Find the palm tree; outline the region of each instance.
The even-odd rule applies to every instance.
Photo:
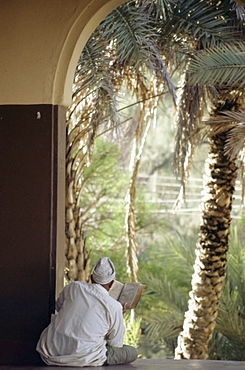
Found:
[[[188,236],[187,238],[182,235],[175,238],[173,233],[165,235],[165,240],[159,244],[166,244],[166,248],[155,252],[159,257],[150,259],[148,263],[147,271],[140,271],[140,278],[147,283],[143,299],[144,301],[142,316],[144,321],[145,332],[142,337],[146,337],[148,343],[151,348],[158,343],[160,347],[168,350],[170,358],[174,356],[174,350],[179,332],[182,328],[183,316],[188,304],[188,288],[191,277],[191,268],[195,258],[194,251],[192,247],[193,237]],[[244,346],[245,325],[244,314],[244,291],[245,251],[243,246],[244,234],[244,218],[231,227],[231,236],[229,253],[227,257],[226,275],[224,280],[220,298],[219,309],[213,336],[209,348],[209,358],[215,360],[237,360],[244,361],[245,357]],[[149,268],[152,264],[154,265],[153,273]],[[162,273],[162,267],[164,270],[164,277]],[[150,303],[147,305],[148,299]]]
[[[245,337],[245,324],[244,309],[245,305],[244,298],[245,279],[244,272],[245,271],[244,267],[245,259],[243,243],[244,237],[244,218],[238,224],[231,229],[231,242],[226,271],[226,275],[222,291],[222,295],[220,300],[219,313],[216,326],[216,337],[216,341],[213,341],[211,348],[213,358],[219,358],[222,356],[223,359],[244,361],[245,359],[244,343]]]
[[[82,210],[80,206],[80,200],[84,182],[82,177],[84,169],[89,163],[94,142],[100,123],[108,114],[114,125],[117,117],[109,113],[113,105],[117,105],[113,95],[110,95],[112,80],[114,76],[107,67],[110,62],[110,56],[105,53],[105,45],[102,43],[96,43],[96,38],[100,37],[98,31],[90,39],[85,47],[78,64],[74,86],[73,102],[67,113],[67,143],[66,166],[66,234],[67,246],[66,251],[68,275],[68,279],[78,279],[84,281],[89,280],[90,262],[90,256],[86,249],[85,239],[83,227]],[[115,107],[111,111],[113,112],[117,111]],[[100,58],[102,54],[105,58]]]
[[[236,13],[230,9],[230,1],[205,1],[199,2],[192,0],[175,2],[159,1],[154,2],[145,1],[130,2],[110,14],[92,36],[83,52],[76,79],[74,97],[74,106],[70,110],[72,118],[82,106],[79,116],[69,126],[68,131],[74,138],[68,141],[67,180],[67,189],[71,189],[72,193],[67,204],[67,256],[71,271],[84,247],[81,213],[78,204],[83,185],[82,174],[84,166],[88,164],[89,154],[96,136],[103,121],[115,127],[118,121],[116,113],[116,93],[126,80],[127,86],[135,92],[137,97],[144,101],[147,92],[151,91],[158,96],[162,90],[161,84],[164,79],[173,93],[174,89],[162,61],[163,57],[166,65],[171,64],[172,69],[187,66],[196,51],[235,39],[234,24],[237,30],[240,25],[236,18]],[[214,276],[210,274],[209,263],[212,258],[220,262],[222,266],[219,272],[219,285],[222,280],[227,248],[227,236],[229,231],[231,199],[236,171],[234,161],[222,156],[222,147],[226,139],[226,134],[211,135],[210,158],[213,150],[218,154],[216,166],[220,166],[224,162],[231,167],[232,179],[227,175],[226,194],[222,210],[227,219],[223,225],[224,233],[216,229],[219,238],[216,242],[221,243],[222,255],[219,254],[217,245],[213,246],[214,256],[208,252],[213,241],[207,237],[217,221],[207,217],[213,206],[208,205],[208,199],[217,206],[216,191],[221,192],[222,186],[212,188],[204,205],[203,222],[201,226],[201,234],[197,249],[197,255],[202,251],[199,265],[204,266],[200,275],[204,293],[207,282],[214,284]],[[199,85],[191,87],[187,72],[180,105],[177,156],[183,180],[183,189],[187,177],[194,146],[198,141],[196,136],[204,110],[204,94],[207,90]],[[187,321],[183,324],[189,334],[181,334],[177,351],[177,357],[193,358],[198,357],[206,358],[208,344],[213,330],[216,311],[216,307],[210,320],[206,322],[209,327],[208,334],[204,336],[199,349],[195,351],[197,341],[208,317],[203,316],[203,321]],[[239,108],[241,99],[234,98],[231,90],[223,94],[219,93],[217,107],[213,110],[214,114],[232,107]],[[137,246],[135,242],[129,242],[129,248],[133,253],[128,262],[131,269],[138,269],[135,266]],[[129,214],[130,218],[128,235],[135,240],[135,223],[132,205]],[[156,80],[160,82],[157,90],[151,90],[148,77],[149,73],[156,76]],[[132,184],[130,201],[134,202],[134,176]],[[201,285],[194,285],[193,296],[195,291],[199,294]],[[218,184],[216,176],[211,168],[212,181]],[[206,96],[211,96],[214,101],[214,86]],[[137,174],[138,163],[137,155],[133,174]],[[101,56],[108,62],[107,64],[95,57],[96,54]],[[219,290],[214,301],[217,307],[219,296]],[[81,265],[86,264],[86,258],[81,258]],[[200,315],[204,304],[203,301],[199,308]],[[191,347],[187,342],[186,338],[191,341]],[[141,128],[135,131],[142,134]],[[203,265],[203,260],[207,260],[207,264]],[[84,63],[87,58],[87,69]],[[110,121],[105,119],[110,116]],[[76,279],[76,267],[74,275]]]
[[[229,130],[225,129],[222,134],[214,134],[210,130],[210,152],[207,162],[207,183],[204,188],[205,193],[203,205],[202,222],[200,226],[200,236],[196,249],[197,258],[194,265],[193,286],[191,294],[192,298],[189,302],[189,306],[184,323],[184,329],[179,337],[179,342],[176,352],[176,358],[207,358],[208,345],[213,332],[226,260],[226,252],[228,248],[228,238],[232,200],[237,169],[235,165],[235,158],[231,159],[224,155],[224,147]],[[176,46],[177,56],[170,61],[176,65],[183,63],[187,67],[198,50],[202,50],[240,39],[242,39],[242,23],[237,19],[237,15],[241,16],[241,8],[236,7],[237,13],[230,6],[230,2],[206,1],[198,2],[191,0],[178,2],[172,7],[172,11],[162,28],[162,36],[165,50],[172,49]],[[188,70],[183,76],[183,84],[182,93],[179,104],[178,129],[175,166],[180,170],[182,181],[182,194],[184,195],[185,184],[187,180],[195,147],[200,140],[200,126],[206,107],[206,102],[214,105],[211,115],[219,115],[221,111],[241,109],[244,103],[240,91],[228,85],[226,88],[218,87],[213,84],[207,87],[190,83]],[[211,291],[207,310],[205,304],[205,300],[199,297],[205,297]],[[223,183],[217,175],[217,171],[224,176]],[[220,223],[220,218],[224,218],[224,222]],[[213,309],[209,309],[213,301]],[[216,230],[216,235],[210,234],[212,233]],[[223,171],[226,166],[228,171]],[[216,267],[220,265],[220,270]],[[171,40],[175,40],[175,44]]]
[[[176,351],[176,358],[191,358],[206,359],[208,356],[208,347],[215,325],[215,320],[217,316],[222,284],[225,275],[226,257],[228,249],[228,237],[231,220],[231,211],[234,188],[237,170],[235,159],[230,160],[224,153],[224,147],[227,137],[226,133],[211,136],[209,153],[206,163],[206,168],[204,184],[204,194],[199,237],[196,247],[196,259],[194,265],[194,273],[192,276],[192,289],[188,306],[188,310],[185,314],[185,318],[182,331],[179,336]]]
[[[226,254],[228,250],[228,237],[231,220],[231,211],[233,195],[237,171],[237,167],[235,163],[236,155],[231,158],[223,151],[230,133],[230,127],[222,121],[222,132],[209,130],[208,134],[210,143],[209,153],[206,163],[206,170],[204,178],[204,193],[199,237],[196,247],[196,259],[194,265],[194,273],[192,277],[192,289],[183,325],[183,329],[178,338],[178,345],[176,349],[176,358],[193,358],[206,359],[208,355],[208,346],[214,330],[217,314],[226,263]],[[190,86],[189,73],[187,73],[182,96],[182,106],[187,107],[185,115],[183,119],[183,108],[180,112],[181,145],[177,148],[182,156],[181,165],[183,184],[184,188],[190,165],[187,158],[191,159],[198,132],[198,119],[203,118],[203,107],[204,93],[208,90],[199,85]],[[211,116],[220,116],[223,111],[237,110],[244,108],[244,100],[242,96],[242,90],[235,86],[231,86],[230,82],[226,77],[226,86],[222,85],[216,70],[216,86],[209,81],[209,89],[207,97],[212,105]],[[233,21],[237,29],[240,22]],[[196,49],[200,49],[200,45],[196,45]],[[196,92],[196,99],[192,92]],[[199,73],[204,75],[203,70]],[[192,102],[188,103],[191,97]]]
[[[137,247],[135,230],[134,205],[135,198],[134,193],[135,181],[137,174],[144,142],[144,132],[156,107],[156,102],[162,92],[165,81],[174,98],[175,91],[164,64],[161,59],[156,44],[157,35],[149,19],[148,2],[142,3],[140,8],[134,2],[130,2],[113,11],[100,25],[91,36],[82,53],[77,68],[74,84],[73,102],[68,111],[67,120],[67,166],[66,187],[67,191],[66,218],[66,234],[67,246],[66,250],[68,279],[88,280],[89,265],[90,259],[85,243],[80,201],[84,184],[83,175],[84,167],[89,165],[90,156],[96,136],[107,130],[113,131],[114,136],[119,130],[127,129],[126,124],[122,127],[118,106],[121,88],[126,87],[141,103],[141,111],[134,130],[134,138],[136,145],[133,157],[134,168],[130,184],[127,223],[127,233],[128,237],[127,258],[132,280],[137,280]],[[146,103],[151,95],[155,96],[152,104]],[[150,76],[155,76],[155,80]]]

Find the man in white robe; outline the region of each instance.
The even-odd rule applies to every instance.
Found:
[[[82,367],[87,366],[115,365],[129,363],[133,361],[137,358],[137,351],[135,347],[123,345],[123,338],[125,330],[123,319],[123,310],[125,313],[125,308],[118,302],[109,295],[109,290],[113,283],[115,276],[115,269],[113,264],[108,257],[103,257],[98,260],[93,269],[91,276],[92,284],[76,281],[69,284],[62,291],[56,303],[56,309],[58,314],[52,315],[50,325],[42,332],[36,348],[44,362],[49,365]]]

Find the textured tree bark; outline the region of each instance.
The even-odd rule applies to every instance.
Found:
[[[225,272],[226,260],[226,254],[228,250],[228,237],[231,218],[232,203],[234,188],[237,172],[237,167],[234,160],[229,160],[224,154],[224,146],[227,132],[211,137],[210,148],[206,164],[204,179],[204,192],[201,221],[199,239],[196,246],[196,259],[194,265],[194,273],[192,277],[192,289],[188,306],[188,310],[185,314],[183,329],[178,338],[178,343],[175,353],[175,359],[208,359],[208,345],[211,338],[215,325],[215,320],[217,316],[220,293]]]
[[[67,136],[66,172],[66,253],[66,277],[68,281],[77,280],[88,282],[90,278],[90,252],[87,251],[85,242],[83,225],[82,212],[79,202],[84,184],[83,173],[85,166],[89,164],[89,158],[93,148],[94,142],[98,127],[99,117],[99,107],[91,117],[90,121],[86,120],[83,124],[78,119],[75,126]],[[67,128],[69,128],[70,121],[68,119],[67,124]],[[76,117],[74,117],[74,121],[76,121]]]
[[[138,247],[136,235],[136,230],[135,209],[136,187],[136,183],[140,161],[140,157],[135,163],[129,187],[127,198],[125,224],[126,228],[127,248],[126,246],[127,266],[128,270],[131,281],[134,282],[138,281],[138,259],[137,255],[138,251]]]
[[[74,186],[76,174],[72,170],[69,177],[68,175],[66,190],[67,192],[66,201],[66,269],[65,276],[68,282],[72,280],[76,280],[88,282],[90,277],[90,252],[87,251],[86,246],[86,240],[84,236],[83,228],[83,224],[81,214],[81,210],[78,204],[79,202],[79,194],[81,190],[82,185],[76,188]]]

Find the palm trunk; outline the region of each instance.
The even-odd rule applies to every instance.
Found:
[[[127,266],[131,282],[135,282],[138,281],[138,260],[137,255],[138,251],[138,247],[136,235],[136,230],[135,209],[136,187],[136,183],[140,161],[140,157],[134,165],[134,169],[132,174],[127,197],[125,224],[126,224],[126,231],[127,245],[126,250],[127,262]]]
[[[79,205],[79,195],[81,191],[82,187],[82,182],[79,187],[75,187],[75,182],[76,175],[75,171],[71,171],[70,176],[68,176],[66,184],[66,190],[67,192],[66,199],[66,268],[65,277],[68,283],[69,281],[76,280],[88,282],[90,277],[90,252],[87,251],[86,246],[86,241],[83,230],[83,224],[81,214],[81,209]]]
[[[67,144],[66,183],[66,250],[65,254],[66,258],[66,281],[76,280],[88,282],[90,278],[90,253],[86,248],[82,212],[80,204],[81,195],[84,184],[83,173],[85,166],[89,165],[89,161],[93,148],[100,120],[100,99],[98,99],[94,107],[94,113],[90,115],[89,119],[77,119],[76,114],[82,116],[83,112],[76,112],[72,114],[70,120],[67,121],[67,129],[70,124],[73,128],[67,136]],[[78,122],[73,125],[73,120]]]
[[[137,255],[138,251],[138,246],[137,242],[136,229],[135,201],[136,197],[136,183],[140,165],[141,158],[146,140],[151,124],[151,119],[155,118],[157,106],[158,99],[157,97],[152,101],[145,102],[145,103],[141,110],[140,115],[135,133],[134,143],[131,156],[132,156],[132,173],[131,177],[128,191],[126,199],[126,209],[125,224],[127,245],[126,250],[127,263],[127,267],[130,278],[132,282],[138,281],[138,259]],[[154,81],[153,81],[152,88],[154,92]]]
[[[233,194],[237,171],[237,167],[234,160],[229,160],[224,154],[224,146],[227,132],[211,137],[210,148],[208,157],[206,161],[206,167],[204,181],[204,191],[202,215],[199,238],[196,248],[196,259],[194,265],[194,273],[192,277],[192,290],[190,293],[190,299],[183,326],[183,330],[178,337],[178,345],[175,351],[175,359],[208,359],[208,347],[215,325],[215,320],[217,316],[221,288],[225,273],[226,259],[226,254],[228,250],[228,237],[231,218],[231,213]]]

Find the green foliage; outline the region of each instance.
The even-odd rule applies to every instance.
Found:
[[[142,326],[144,329],[144,335],[152,346],[157,345],[159,349],[168,347],[168,356],[173,358],[177,337],[182,328],[184,314],[187,308],[188,295],[192,270],[191,266],[194,261],[194,246],[193,241],[186,240],[181,242],[181,238],[170,239],[167,245],[168,247],[155,252],[147,264],[142,265],[141,269],[140,280],[147,284],[142,301],[143,306],[139,307],[142,318]],[[230,241],[230,248],[227,259],[226,277],[224,282],[214,334],[210,344],[209,355],[209,359],[232,360],[245,360],[245,352],[244,348],[245,334],[245,251],[243,241],[245,236],[244,225],[244,219],[233,226]],[[152,270],[152,264],[154,267],[154,273]]]
[[[190,80],[192,83],[209,84],[217,84],[221,85],[225,84],[236,87],[244,87],[245,81],[245,43],[239,43],[234,45],[224,45],[203,51],[197,53],[191,61],[188,71],[190,74]]]
[[[230,27],[232,18],[236,20],[236,13],[230,11],[229,2],[228,0],[220,1],[209,1],[184,0],[178,1],[172,7],[172,12],[170,12],[167,20],[162,25],[162,36],[167,38],[171,35],[174,40],[178,39],[178,43],[181,48],[181,44],[199,43],[199,48],[202,49],[207,47],[216,45],[221,42],[229,42],[233,39],[234,41],[235,35],[234,30]],[[168,41],[172,44],[172,40]]]
[[[221,358],[225,360],[245,360],[245,350],[244,346],[245,340],[245,249],[243,243],[245,237],[244,224],[245,220],[242,220],[232,228],[231,243],[227,260],[226,275],[219,306],[219,312],[214,336],[212,340],[212,345],[210,350],[212,359],[217,359]]]
[[[117,260],[123,266],[117,270],[126,269],[126,262],[124,254],[125,249],[124,224],[125,210],[124,200],[126,193],[128,180],[127,175],[120,170],[119,151],[116,145],[107,142],[100,138],[97,138],[92,158],[91,165],[84,170],[84,185],[82,195],[80,202],[81,212],[86,238],[86,246],[88,250],[93,249],[92,260],[92,264],[100,257],[104,255],[110,256],[113,255],[113,260],[117,265]],[[126,276],[126,271],[120,271]]]
[[[195,244],[194,233],[197,231],[195,227],[192,231],[194,236],[184,237],[182,229],[182,235],[171,227],[171,219],[169,219],[169,225],[161,230],[162,236],[157,239],[156,238],[150,242],[144,250],[142,250],[139,256],[140,270],[140,279],[148,279],[149,273],[150,273],[152,277],[156,278],[162,275],[167,276],[170,281],[177,287],[177,286],[187,292],[190,286],[190,272],[192,268],[194,260],[194,248]]]
[[[142,186],[138,185],[137,188],[137,193],[135,205],[136,211],[136,219],[137,231],[140,235],[142,234],[145,236],[150,234],[151,235],[166,226],[166,220],[165,222],[166,217],[159,217],[156,213],[158,206],[153,202],[148,202],[144,190],[145,190]]]
[[[173,232],[171,237],[169,233],[165,233],[165,237],[161,239],[161,244],[156,244],[149,249],[140,259],[140,280],[146,284],[145,294],[142,299],[142,306],[139,307],[143,320],[144,330],[146,336],[152,345],[157,344],[161,346],[159,348],[167,346],[172,352],[175,347],[176,338],[181,330],[183,321],[183,315],[187,308],[188,292],[190,288],[191,269],[194,259],[194,249],[192,244],[185,241],[181,242],[178,234]],[[148,262],[142,263],[142,257]]]
[[[141,329],[140,327],[142,318],[138,317],[135,317],[134,312],[134,310],[131,310],[125,314],[124,317],[124,322],[126,330],[125,332],[124,339],[124,344],[129,345],[131,345],[137,348],[140,337]]]

